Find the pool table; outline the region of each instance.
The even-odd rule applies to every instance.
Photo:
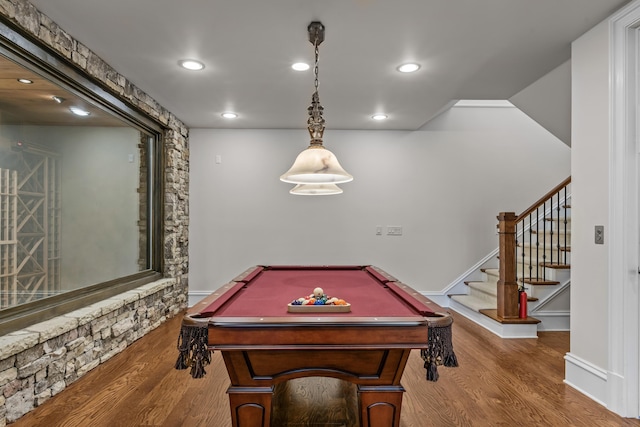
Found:
[[[420,349],[427,369],[426,378],[434,381],[438,379],[437,365],[458,366],[451,342],[452,317],[430,300],[377,267],[371,266],[256,266],[245,271],[188,310],[184,318],[178,342],[179,356],[175,368],[182,369],[191,368],[191,375],[196,378],[203,376],[212,351],[221,351],[231,383],[228,391],[233,427],[270,427],[271,401],[275,384],[299,377],[324,376],[342,379],[357,385],[360,425],[366,427],[399,427],[403,389],[400,381],[411,349]],[[321,288],[325,295],[336,297],[351,305],[336,312],[330,307],[319,307],[315,304],[295,307],[296,312],[290,312],[289,306],[294,300],[311,295],[316,288]]]

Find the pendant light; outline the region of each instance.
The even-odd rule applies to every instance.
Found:
[[[294,188],[290,190],[290,194],[299,195],[331,195],[340,194],[344,191],[335,184],[297,184]]]
[[[325,28],[321,22],[313,22],[308,26],[309,40],[314,46],[315,60],[314,73],[315,77],[314,84],[315,90],[312,96],[311,104],[308,108],[308,115],[307,126],[311,139],[309,147],[300,153],[289,170],[280,177],[281,181],[300,185],[291,190],[290,194],[311,195],[318,195],[339,194],[343,191],[334,184],[351,182],[354,178],[341,167],[335,155],[323,146],[323,135],[325,128],[325,121],[322,116],[323,110],[319,100],[318,89],[318,69],[319,45],[324,40]]]

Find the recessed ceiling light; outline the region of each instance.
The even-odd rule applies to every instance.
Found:
[[[205,68],[205,66],[202,62],[194,60],[180,60],[179,63],[180,66],[186,69],[196,71],[201,70]]]
[[[399,66],[397,68],[398,71],[404,73],[409,73],[417,71],[420,67],[420,65],[416,63],[407,63]]]
[[[80,116],[87,116],[91,113],[83,109],[76,107],[70,107],[70,111],[74,114]]]
[[[299,63],[295,63],[291,65],[291,67],[293,70],[300,71],[305,71],[309,69],[310,68],[309,64],[300,62]]]
[[[385,114],[379,113],[380,114],[375,114],[371,116],[372,119],[378,121],[384,120],[388,118],[389,117]]]
[[[221,116],[227,119],[234,119],[238,117],[238,114],[231,112],[224,112],[226,113],[222,113]]]
[[[18,78],[17,81],[23,84],[32,84],[33,82],[32,80],[25,78]]]
[[[60,104],[64,102],[65,100],[65,98],[58,96],[52,96],[51,98],[56,102]]]

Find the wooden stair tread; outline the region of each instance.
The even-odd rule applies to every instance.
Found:
[[[497,309],[483,309],[479,311],[479,312],[487,316],[500,323],[505,324],[537,324],[541,322],[540,320],[532,317],[528,317],[524,319],[519,318],[511,319],[506,319],[500,318],[497,314]]]
[[[538,301],[539,299],[535,297],[528,296],[527,299],[527,301],[532,302]]]
[[[558,264],[544,263],[544,262],[540,264],[539,265],[546,268],[555,269],[569,269],[572,267],[568,264]]]
[[[557,285],[561,283],[557,281],[549,281],[529,279],[524,279],[523,282],[528,284],[535,285]]]

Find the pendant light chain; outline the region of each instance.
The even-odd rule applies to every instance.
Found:
[[[318,76],[319,72],[319,65],[318,67],[319,59],[319,55],[318,40],[316,36],[314,43],[315,53],[315,60],[314,71],[315,79],[314,84],[316,93],[318,90],[319,84],[319,80]]]
[[[311,138],[310,147],[322,147],[323,141],[322,139],[325,128],[325,121],[322,116],[323,112],[323,107],[320,105],[318,89],[319,85],[319,46],[318,48],[320,42],[317,33],[313,39],[314,51],[315,55],[314,72],[315,79],[314,84],[315,90],[312,96],[312,100],[311,104],[308,108],[309,117],[307,122],[308,126],[308,130]]]

